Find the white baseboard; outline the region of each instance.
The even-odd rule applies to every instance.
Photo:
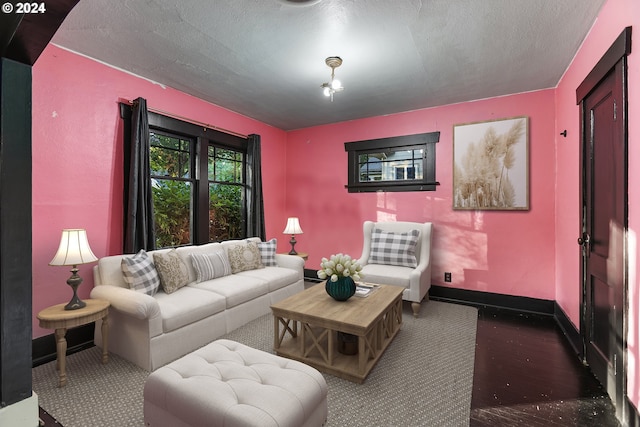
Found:
[[[0,426],[13,427],[35,427],[39,426],[39,413],[38,398],[35,392],[32,392],[32,396],[21,401],[5,407],[0,408]]]

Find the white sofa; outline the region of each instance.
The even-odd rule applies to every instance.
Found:
[[[197,274],[188,255],[194,253],[209,253],[227,249],[244,241],[232,240],[223,242],[177,248],[176,252],[188,268],[189,284],[169,294],[161,289],[152,296],[129,288],[123,276],[121,264],[122,258],[130,255],[118,255],[101,258],[94,268],[94,287],[91,292],[91,298],[104,299],[111,303],[109,314],[108,350],[134,363],[144,369],[152,371],[213,341],[219,337],[269,312],[272,304],[304,290],[303,259],[296,256],[275,254],[276,265],[236,273],[196,283]],[[101,322],[96,322],[94,343],[102,347]],[[155,253],[168,253],[170,249],[147,252],[150,257]],[[261,242],[259,238],[252,238],[248,241]]]

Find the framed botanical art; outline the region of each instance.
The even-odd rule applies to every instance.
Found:
[[[528,117],[516,117],[483,122],[454,125],[453,136],[453,209],[468,210],[529,210],[529,200]]]

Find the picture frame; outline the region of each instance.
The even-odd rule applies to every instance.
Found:
[[[453,210],[529,210],[529,146],[528,135],[529,129],[528,116],[515,117],[479,122],[453,125]]]

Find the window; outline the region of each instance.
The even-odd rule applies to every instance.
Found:
[[[192,139],[160,131],[150,130],[150,172],[155,220],[155,230],[156,244],[157,248],[182,245],[191,243],[192,220],[194,215],[193,189],[195,185],[195,180],[193,175],[194,165],[193,148],[196,142]]]
[[[244,163],[245,155],[241,152],[235,150],[209,145],[208,150],[209,225],[209,241],[219,241],[243,237],[244,217],[245,182]]]
[[[248,175],[247,154],[248,142],[246,138],[214,130],[149,111],[150,145],[149,157],[155,226],[156,248],[172,247],[191,244],[200,244],[231,239],[247,238],[247,202],[248,186],[246,180]],[[120,103],[121,116],[125,121],[124,134],[130,133],[131,108],[128,104]],[[125,152],[125,164],[129,158]]]
[[[348,154],[348,181],[347,188],[349,192],[396,191],[433,191],[439,183],[435,180],[435,145],[439,140],[439,132],[345,143],[345,149]]]

